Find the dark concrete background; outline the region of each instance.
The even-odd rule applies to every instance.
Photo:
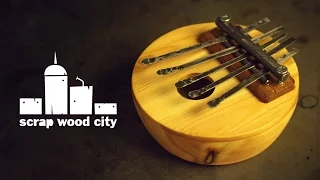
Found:
[[[192,0],[184,1],[172,0],[150,1],[145,0],[135,1],[109,1],[97,0],[91,1],[69,0],[64,1],[16,0],[1,0],[0,5],[0,29],[1,87],[0,156],[0,180],[22,179],[39,180],[87,179],[91,180],[106,179],[197,179],[268,180],[295,179],[320,180],[319,137],[319,107],[312,109],[305,109],[298,107],[290,123],[278,140],[265,152],[247,161],[233,165],[217,167],[195,165],[179,159],[169,154],[156,143],[141,124],[132,102],[130,91],[131,72],[135,61],[142,51],[155,39],[173,29],[190,24],[210,22],[220,15],[228,14],[237,22],[247,25],[261,18],[267,16],[273,21],[267,29],[283,24],[290,35],[299,38],[295,47],[302,51],[296,56],[301,78],[301,95],[319,95],[320,64],[316,53],[319,49],[320,11],[320,3],[315,0],[298,1],[294,0],[255,0]],[[76,86],[75,76],[83,77],[86,83],[94,85],[94,102],[118,102],[117,124],[115,129],[103,128],[62,128],[54,127],[49,130],[42,128],[18,128],[20,97],[44,97],[43,70],[52,63],[54,50],[57,51],[58,61],[68,72],[70,84]]]

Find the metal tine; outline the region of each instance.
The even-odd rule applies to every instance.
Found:
[[[235,93],[242,88],[249,86],[251,84],[257,80],[263,77],[268,73],[267,70],[263,70],[266,72],[264,72],[260,75],[259,73],[263,72],[261,71],[260,71],[256,73],[250,78],[244,81],[243,82],[220,97],[214,100],[209,102],[208,104],[210,107],[214,107],[218,105],[221,101]],[[248,65],[250,66],[248,67],[243,66],[242,69],[240,68],[215,82],[212,83],[198,90],[193,91],[189,92],[189,96],[193,98],[197,97],[203,94],[212,89],[221,83],[245,71],[246,70],[250,69],[255,66],[254,65],[252,66]],[[283,64],[288,60],[299,52],[296,48],[293,48],[292,50],[282,55],[277,61],[279,64]]]
[[[252,40],[243,35],[244,34],[235,28],[232,24],[228,22],[231,19],[226,15],[216,18],[216,22],[217,26],[227,34],[249,54],[251,55],[265,67],[270,70],[275,77],[276,77],[278,82],[282,82],[286,80],[286,79],[290,77],[290,74],[285,66],[280,65],[271,57],[267,56],[265,51],[260,48],[259,46],[252,42]]]
[[[211,90],[220,84],[226,81],[227,80],[232,78],[244,72],[245,71],[250,69],[254,67],[255,66],[253,62],[249,62],[249,63],[232,72],[218,80],[200,89],[192,91],[191,90],[188,94],[191,98],[195,98]]]
[[[226,93],[220,97],[212,101],[208,102],[209,107],[214,107],[216,106],[223,100],[235,93],[239,90],[248,86],[257,80],[263,77],[268,73],[266,69],[262,71],[260,69],[260,71],[256,73],[250,78],[244,81]],[[212,83],[198,90],[193,91],[189,92],[189,96],[193,98],[195,98],[207,92],[216,87],[216,86],[229,79],[240,74],[246,70],[248,70],[255,66],[252,64],[248,65],[248,64],[244,66],[231,73],[215,82]],[[288,60],[299,52],[296,48],[293,48],[292,50],[286,53],[280,57],[277,61],[279,64],[283,64]]]
[[[182,88],[200,80],[215,72],[228,67],[247,58],[245,55],[241,55],[220,65],[216,67],[202,73],[191,77],[177,82],[175,85],[178,88]]]
[[[264,77],[260,79],[262,83],[263,82],[264,84],[268,84],[269,83],[269,79],[266,77]],[[226,41],[227,42],[223,42],[224,45],[228,47],[232,46],[230,42]],[[254,67],[250,69],[254,72],[252,73],[257,73],[258,71],[258,69]],[[250,62],[246,59],[244,60],[243,61],[244,64],[248,64]],[[242,54],[238,52],[233,54],[237,55],[235,56],[239,56]]]
[[[268,56],[271,56],[276,53],[290,45],[294,43],[296,40],[295,38],[291,38],[287,39],[287,40],[283,42],[279,45],[268,52],[267,53]]]
[[[275,28],[263,34],[258,36],[251,39],[254,43],[256,43],[263,39],[267,37],[276,35],[276,34],[280,33],[285,30],[283,26],[282,26]]]
[[[142,60],[141,63],[148,65],[159,61],[178,56],[186,53],[200,49],[207,47],[211,45],[217,44],[223,42],[224,42],[227,40],[226,37],[220,36],[222,37],[216,38],[218,39],[210,40],[205,42],[190,46],[186,48],[185,48],[175,51],[156,57],[148,58]]]
[[[206,77],[211,74],[221,69],[225,68],[246,58],[239,56],[219,66],[202,73],[184,80],[179,81],[175,84],[177,88],[182,88],[191,84]],[[263,49],[265,49],[272,45],[276,42],[286,37],[287,35],[287,33],[282,33],[260,47]]]
[[[190,46],[190,47],[185,48],[175,51],[156,57],[148,58],[142,60],[141,63],[148,65],[159,61],[174,57],[187,53],[193,51],[200,49],[219,43],[227,41],[226,37],[223,37],[223,36],[216,39]],[[270,22],[270,19],[266,17],[253,24],[242,30],[242,32],[246,34],[254,29],[255,29]]]
[[[175,71],[180,71],[193,66],[203,63],[211,59],[213,59],[225,56],[229,54],[235,53],[236,52],[240,50],[237,46],[233,46],[231,47],[218,52],[211,54],[210,55],[193,61],[177,66],[169,68],[161,69],[157,71],[157,74],[160,75],[166,75],[170,73],[177,72]]]
[[[295,55],[299,52],[298,49],[294,48],[292,50],[282,55],[277,61],[278,63],[283,65],[284,63]]]
[[[271,22],[269,18],[267,17],[264,18],[258,21],[257,22],[250,25],[242,30],[242,31],[244,34],[248,34],[249,32],[262,26],[270,22]]]
[[[222,101],[231,96],[240,90],[250,85],[259,79],[265,76],[269,71],[265,69],[263,69],[256,73],[249,78],[243,81],[239,84],[221,96],[213,100],[208,102],[208,106],[212,108],[215,107],[222,102]]]
[[[287,36],[287,33],[281,33],[283,34],[279,34],[279,35],[275,37],[271,40],[264,44],[260,46],[262,50],[263,49],[264,50],[273,45],[274,43],[279,41],[283,39]]]

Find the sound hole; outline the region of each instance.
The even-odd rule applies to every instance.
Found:
[[[197,90],[206,86],[214,82],[210,77],[206,77],[187,86],[182,88],[177,88],[178,93],[185,98],[192,100],[198,100],[203,99],[210,96],[213,92],[214,92],[215,88],[195,98],[190,97],[188,94],[190,91]],[[181,78],[181,80],[183,80],[189,78],[193,76],[198,75],[197,73],[193,73],[195,74],[190,74],[185,77]]]

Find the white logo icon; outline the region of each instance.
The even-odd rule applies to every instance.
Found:
[[[44,75],[45,87],[45,114],[50,115],[60,115],[58,114],[64,115],[68,113],[68,78],[66,70],[61,66],[57,64],[57,59],[56,54],[55,52],[54,60],[54,64],[49,66],[45,69]]]
[[[42,99],[40,98],[20,98],[20,114],[31,115],[41,115],[42,113]]]
[[[106,115],[104,114],[112,115],[116,115],[117,113],[117,104],[115,103],[95,103],[94,107],[95,109],[95,114],[98,115]]]
[[[45,90],[44,106],[46,115],[68,115],[68,76],[66,70],[62,66],[58,65],[56,53],[55,52],[54,59],[54,64],[47,67],[44,72]],[[80,86],[74,86],[70,87],[70,114],[75,115],[88,115],[92,114],[93,94],[93,86],[86,86],[83,80],[78,77],[75,78],[83,84]],[[20,115],[42,115],[42,98],[20,98]],[[94,103],[94,111],[96,115],[117,115],[117,103]]]
[[[77,77],[76,80],[78,80],[82,82],[82,86],[76,86],[70,87],[70,114],[86,115],[91,114],[92,114],[92,104],[93,90],[93,86],[84,86],[84,81],[81,79]]]

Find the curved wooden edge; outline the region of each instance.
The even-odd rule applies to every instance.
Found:
[[[133,95],[134,103],[140,117],[147,130],[156,141],[165,149],[170,153],[186,161],[203,165],[225,165],[237,163],[247,160],[259,154],[267,149],[280,135],[288,123],[295,109],[293,108],[286,116],[283,120],[271,128],[261,133],[251,137],[233,141],[225,141],[221,142],[213,141],[202,141],[198,139],[193,139],[177,134],[174,132],[167,129],[154,121],[144,113],[141,110]],[[298,97],[295,102],[297,105]]]

